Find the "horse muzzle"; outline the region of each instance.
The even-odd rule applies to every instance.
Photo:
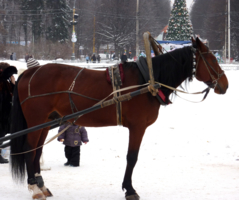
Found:
[[[214,89],[214,92],[217,94],[225,94],[228,88],[228,81],[226,76],[225,75],[224,73],[223,75],[216,80],[215,80],[211,82],[205,82],[206,85],[212,89]]]
[[[218,94],[225,94],[228,88],[228,80],[226,76],[224,74],[217,82],[216,86],[215,84],[214,92]]]
[[[214,87],[214,92],[217,94],[225,94],[228,88],[228,84],[227,86],[223,86],[219,84],[216,84],[215,89]]]

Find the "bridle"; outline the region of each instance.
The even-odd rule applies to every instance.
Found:
[[[216,70],[215,70],[206,59],[205,60],[204,54],[211,54],[213,53],[209,51],[207,52],[202,52],[198,49],[196,49],[192,47],[193,57],[194,72],[193,70],[194,74],[195,72],[195,76],[196,78],[198,66],[200,58],[202,58],[202,59],[209,74],[212,80],[212,81],[211,85],[210,83],[205,83],[212,88],[215,88],[217,86],[218,82],[219,79],[224,75],[224,71],[222,69],[222,73],[219,73],[219,67],[217,72]],[[217,78],[216,79],[212,73],[211,73],[210,69],[216,74]],[[200,53],[199,54],[197,61],[196,63],[196,52]]]

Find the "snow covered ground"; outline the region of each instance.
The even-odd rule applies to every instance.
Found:
[[[229,81],[229,89],[225,95],[217,95],[211,91],[205,101],[197,104],[188,102],[179,98],[175,99],[173,105],[160,108],[158,120],[147,129],[142,143],[138,161],[133,174],[133,185],[143,200],[239,200],[239,157],[238,108],[239,96],[238,89],[239,71],[235,70],[225,71]],[[59,142],[55,141],[45,146],[44,151],[45,166],[50,166],[51,170],[42,172],[45,184],[53,194],[52,200],[124,200],[124,194],[121,189],[126,163],[126,156],[128,141],[128,129],[121,127],[107,127],[105,128],[87,128],[90,141],[87,145],[81,146],[81,166],[78,168],[64,167],[63,164],[66,160],[64,156],[64,146]],[[8,163],[0,166],[0,198],[4,200],[31,200],[31,196],[27,189],[26,180],[23,185],[17,184],[12,180]],[[195,80],[190,85],[189,92],[205,90],[205,85]],[[201,100],[202,96],[181,95],[185,98],[192,100]],[[13,61],[18,68],[26,68],[26,63]],[[48,139],[57,133],[57,128],[49,132]],[[44,60],[39,62],[43,64]]]

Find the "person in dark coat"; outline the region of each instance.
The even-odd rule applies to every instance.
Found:
[[[6,134],[10,132],[10,115],[12,103],[12,99],[13,91],[15,83],[15,79],[13,75],[13,74],[17,74],[17,70],[15,66],[11,66],[7,63],[1,62],[0,65],[0,137],[4,137]],[[0,163],[8,163],[8,160],[3,158],[1,154],[1,149],[0,152]],[[1,142],[0,145],[2,144]]]
[[[112,60],[115,60],[115,53],[113,53],[112,58]]]
[[[98,53],[97,59],[98,63],[100,63],[100,59],[101,59],[100,55]]]
[[[132,59],[132,55],[131,51],[129,51],[128,58],[131,59]]]
[[[10,56],[10,60],[13,60],[13,52]]]
[[[12,57],[13,59],[11,60],[17,60],[16,53],[14,52]]]
[[[28,53],[26,53],[25,60],[27,62],[29,58],[30,57]]]
[[[92,57],[91,58],[91,60],[94,62],[92,63],[96,63],[96,57],[94,53]]]
[[[125,52],[121,57],[121,62],[126,62],[127,60],[127,56]]]
[[[83,127],[76,125],[71,125],[68,129],[63,132],[58,138],[58,141],[63,142],[64,145],[65,143],[65,157],[67,158],[67,162],[63,165],[68,166],[76,167],[80,166],[80,147],[82,144],[82,142],[86,144],[89,142],[89,141],[86,129]],[[60,132],[64,129],[70,124],[68,122],[60,127],[58,132]]]

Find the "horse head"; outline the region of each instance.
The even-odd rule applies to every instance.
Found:
[[[224,72],[219,65],[217,60],[213,53],[209,50],[209,48],[200,41],[197,37],[195,41],[192,37],[192,42],[193,50],[195,54],[195,62],[197,63],[193,63],[196,65],[195,74],[195,78],[196,76],[197,80],[202,81],[206,84],[211,88],[214,88],[214,92],[218,94],[225,94],[227,90],[228,86],[228,80]]]

